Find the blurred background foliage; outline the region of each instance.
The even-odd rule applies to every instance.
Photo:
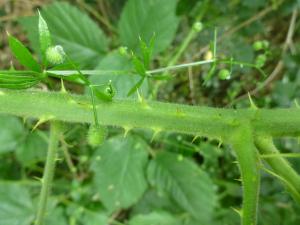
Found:
[[[171,73],[171,80],[148,80],[141,88],[142,95],[147,99],[184,104],[242,108],[250,106],[247,95],[248,91],[259,107],[271,108],[282,107],[295,107],[295,101],[300,100],[299,37],[299,0],[97,0],[53,1],[49,0],[0,0],[0,69],[9,69],[12,65],[18,69],[23,69],[13,59],[7,45],[6,30],[16,36],[30,47],[34,54],[39,57],[37,22],[37,8],[41,11],[48,24],[56,44],[62,45],[71,58],[84,69],[126,70],[133,68],[130,60],[119,52],[119,47],[123,46],[138,53],[139,36],[147,42],[155,32],[156,39],[151,69],[210,58],[209,44],[213,39],[214,28],[218,27],[218,57],[251,63],[261,63],[267,77],[263,76],[256,70],[237,65],[233,66],[230,79],[222,80],[216,74],[225,66],[219,65],[209,82],[202,84],[210,66],[195,67]],[[193,136],[164,132],[153,135],[152,131],[140,129],[131,130],[124,139],[124,129],[109,126],[109,137],[101,147],[93,148],[87,144],[86,138],[88,125],[65,124],[59,153],[54,185],[47,215],[46,225],[68,224],[103,225],[109,224],[148,225],[234,225],[239,224],[239,215],[233,210],[241,207],[241,188],[238,169],[229,146],[221,145],[213,140],[198,138],[193,141]],[[45,123],[34,129],[36,121],[28,118],[21,119],[5,115],[0,115],[0,225],[28,225],[33,223],[48,140],[48,127]],[[263,171],[259,212],[259,225],[300,225],[300,208],[285,191],[278,180]],[[138,80],[138,76],[124,74],[117,76],[108,74],[101,76],[91,76],[90,80],[97,85],[111,80],[116,87],[118,98],[125,98],[128,91]],[[299,152],[299,142],[295,139],[277,139],[276,144],[283,153]],[[76,93],[85,93],[82,87],[66,82],[67,90]],[[193,25],[200,20],[204,27],[200,33],[193,32]],[[296,170],[300,173],[299,158],[289,159]],[[260,49],[257,43],[266,43],[266,49]],[[39,89],[48,88],[41,85]]]

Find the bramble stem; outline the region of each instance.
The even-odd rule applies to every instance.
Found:
[[[136,100],[116,100],[114,99],[110,102],[103,102],[97,101],[96,104],[99,122],[104,125],[110,125],[131,128],[145,128],[166,131],[172,131],[204,136],[211,138],[221,138],[232,132],[236,125],[242,121],[248,121],[253,131],[267,135],[273,136],[292,136],[296,137],[300,136],[300,109],[296,108],[284,109],[224,109],[207,107],[191,106],[158,102],[154,101],[145,102],[147,101],[140,102]],[[84,123],[94,123],[94,117],[91,112],[92,108],[91,102],[89,96],[84,96],[67,94],[56,92],[30,91],[16,91],[0,89],[0,113],[36,118],[51,118],[62,121]]]
[[[261,134],[268,136],[300,136],[300,108],[280,109],[224,109],[164,103],[152,101],[122,100],[113,99],[111,102],[97,101],[95,105],[100,123],[104,125],[109,125],[125,127],[126,129],[135,128],[145,128],[152,129],[156,131],[173,131],[211,138],[215,138],[227,143],[232,144],[237,155],[242,175],[244,192],[243,215],[243,225],[254,225],[256,220],[256,210],[258,197],[259,179],[259,173],[257,153],[254,143],[254,137]],[[92,106],[90,96],[74,95],[58,92],[51,92],[20,90],[20,91],[0,89],[0,113],[35,118],[50,118],[60,121],[86,123],[94,123],[94,117],[91,113]],[[55,148],[57,148],[58,130],[54,121],[51,127],[50,142],[45,172],[39,212],[39,217],[43,218],[45,213],[46,202],[53,174],[55,162]],[[268,146],[263,148],[268,150]],[[283,164],[278,162],[278,166]],[[283,175],[277,172],[281,177]],[[41,225],[40,222],[35,225]]]
[[[264,159],[270,166],[274,172],[274,173],[280,177],[283,182],[285,186],[293,196],[296,201],[300,202],[300,177],[298,173],[294,170],[287,160],[282,157],[273,142],[272,137],[258,136],[255,139],[255,143],[257,147],[261,154],[265,154],[268,155],[270,154],[277,155],[277,157],[268,158],[264,158]]]
[[[50,124],[50,135],[48,149],[47,158],[44,171],[43,177],[41,181],[42,181],[42,185],[41,189],[39,202],[37,215],[35,223],[35,225],[42,225],[44,221],[45,216],[47,207],[48,198],[51,188],[52,181],[53,179],[55,166],[57,149],[58,149],[59,138],[60,128],[59,122],[53,120]]]
[[[256,148],[254,144],[253,136],[250,125],[245,120],[232,136],[230,141],[236,154],[240,169],[241,173],[241,177],[243,189],[243,204],[241,218],[242,216],[242,225],[256,225],[257,221],[257,211],[259,195],[260,181],[259,160]]]

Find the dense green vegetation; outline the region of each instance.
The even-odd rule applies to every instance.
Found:
[[[200,225],[204,224],[221,225],[295,225],[300,223],[300,178],[299,174],[300,98],[299,52],[298,39],[298,1],[264,0],[234,0],[226,2],[217,0],[79,0],[75,1],[51,1],[35,6],[32,0],[31,16],[10,16],[7,11],[19,7],[18,2],[8,2],[0,11],[0,25],[6,40],[0,45],[3,56],[9,48],[11,63],[1,62],[0,80],[0,225],[55,225],[76,224],[99,225]]]

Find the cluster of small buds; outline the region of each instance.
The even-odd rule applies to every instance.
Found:
[[[255,64],[258,68],[262,68],[266,63],[267,59],[267,57],[269,54],[269,42],[266,40],[261,40],[263,41],[258,41],[254,42],[253,46],[252,46],[255,51],[257,52],[261,52],[262,53],[258,54],[255,60]]]

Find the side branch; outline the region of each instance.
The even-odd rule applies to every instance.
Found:
[[[278,154],[278,156],[270,158],[266,158],[265,161],[267,162],[274,172],[280,179],[296,201],[300,203],[300,177],[298,173],[294,170],[287,160],[280,156],[280,153],[275,146],[271,137],[267,137],[259,136],[255,138],[255,143],[260,153],[265,155],[272,154]]]
[[[230,139],[233,149],[236,153],[241,173],[242,184],[243,188],[243,205],[241,217],[242,217],[242,225],[256,225],[257,221],[257,211],[259,195],[260,181],[259,160],[256,148],[254,142],[252,134],[251,127],[245,122],[234,132]]]
[[[39,201],[37,214],[36,218],[35,225],[42,225],[44,222],[47,206],[48,199],[51,188],[54,172],[56,161],[56,155],[58,147],[59,138],[60,132],[60,127],[59,122],[53,121],[52,121],[50,125],[50,134],[48,150],[46,163],[42,180],[42,184]]]

